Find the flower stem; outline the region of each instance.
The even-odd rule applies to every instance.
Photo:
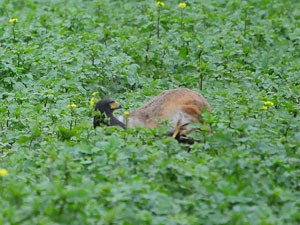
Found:
[[[158,12],[157,27],[157,37],[159,40],[160,36],[160,7],[158,7]]]
[[[183,9],[181,7],[181,28],[183,31]]]
[[[246,8],[245,15],[244,28],[243,36],[245,37],[246,36],[247,28],[248,13],[248,11]]]
[[[15,22],[13,25],[13,36],[14,42],[16,42],[16,38],[15,29]]]

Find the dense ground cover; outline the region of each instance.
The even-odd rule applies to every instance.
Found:
[[[183,9],[178,7],[179,1],[167,1],[162,5],[157,6],[155,1],[63,0],[2,0],[0,6],[0,127],[0,224],[224,224],[300,224],[300,133],[299,129],[300,51],[300,2],[296,0],[190,0]],[[213,113],[203,115],[203,119],[213,127],[214,135],[205,131],[192,134],[203,141],[190,146],[191,152],[187,152],[188,147],[178,143],[169,137],[159,137],[166,129],[130,129],[126,131],[116,128],[99,127],[95,132],[92,126],[93,108],[90,101],[94,97],[95,101],[108,96],[121,102],[125,111],[134,109],[163,90],[178,87],[185,87],[201,92],[211,104]]]

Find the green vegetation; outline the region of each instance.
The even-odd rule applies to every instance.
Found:
[[[153,1],[69,0],[1,0],[0,5],[0,216],[0,224],[10,225],[55,224],[187,224],[265,224],[300,224],[300,117],[299,113],[300,69],[300,2],[295,0],[191,0],[186,2],[186,7],[179,6],[180,1],[165,1],[163,6]],[[202,93],[212,106],[213,112],[202,117],[216,131],[213,135],[204,130],[193,134],[200,142],[188,147],[162,135],[167,129],[130,129],[125,131],[119,128],[107,127],[92,128],[93,108],[89,102],[109,96],[122,104],[124,108],[116,113],[133,110],[162,91],[179,87],[186,87]],[[100,92],[93,97],[92,92]]]

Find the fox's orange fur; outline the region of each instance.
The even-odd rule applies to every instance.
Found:
[[[200,122],[198,117],[205,108],[209,112],[211,111],[211,107],[202,95],[194,91],[184,88],[179,89],[174,89],[165,91],[129,114],[128,121],[128,127],[140,126],[143,127],[158,127],[159,125],[157,119],[165,120],[166,119],[175,126],[179,122],[182,124],[186,124],[192,122]]]

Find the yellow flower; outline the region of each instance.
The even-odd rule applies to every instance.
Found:
[[[94,106],[95,104],[95,98],[93,98],[95,97],[91,98],[90,103],[91,106]]]
[[[198,45],[197,48],[202,49],[203,49],[202,45]]]
[[[7,176],[8,175],[8,171],[5,169],[0,169],[0,176]]]
[[[164,2],[158,1],[156,3],[157,6],[164,6]]]
[[[13,19],[9,19],[9,23],[15,23],[19,22],[17,18],[11,18]]]
[[[186,3],[179,3],[179,5],[178,6],[182,9],[186,7]]]
[[[70,108],[76,108],[77,106],[77,105],[73,103],[73,104],[70,105],[69,103],[67,107]]]
[[[124,113],[125,116],[128,116],[129,114],[128,110],[127,112],[126,110]]]
[[[94,96],[98,95],[99,92],[93,92],[92,95]]]
[[[266,101],[265,100],[264,105],[268,105],[273,106],[275,104],[271,101]]]
[[[263,110],[267,110],[269,108],[267,106],[263,106],[262,108]]]

